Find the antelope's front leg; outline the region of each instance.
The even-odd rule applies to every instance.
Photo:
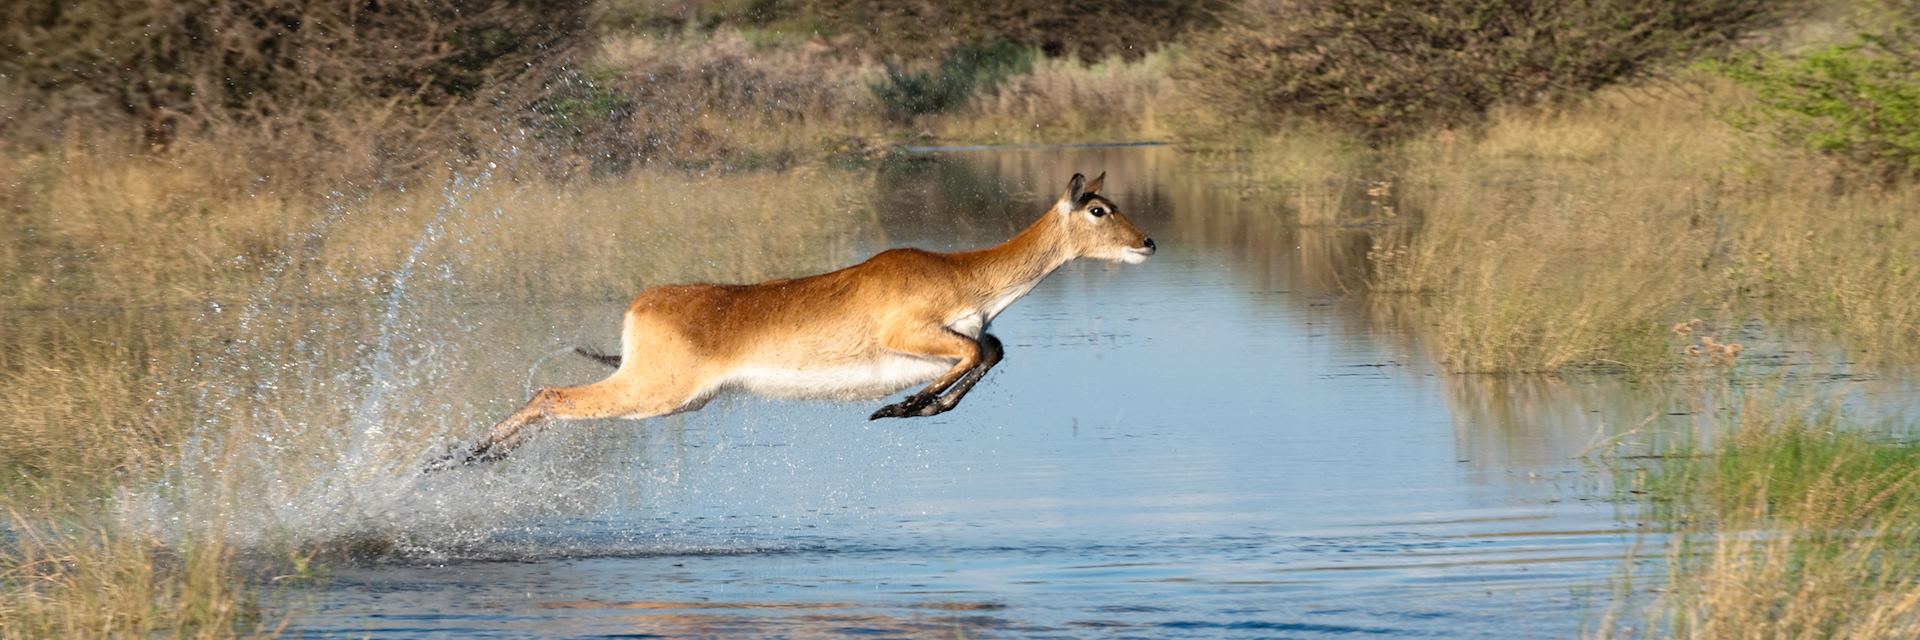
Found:
[[[885,406],[870,415],[870,420],[888,417],[901,417],[934,415],[946,409],[942,409],[927,413],[922,413],[932,407],[937,407],[940,394],[976,368],[983,359],[983,348],[979,342],[941,327],[932,331],[889,339],[888,349],[914,356],[959,360],[954,366],[926,387],[897,403]]]
[[[919,409],[915,415],[926,417],[940,414],[955,408],[970,391],[991,369],[1002,361],[1004,356],[1003,346],[998,338],[990,334],[982,334],[979,341],[982,351],[981,361],[934,401]]]

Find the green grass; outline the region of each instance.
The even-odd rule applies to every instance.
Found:
[[[1665,584],[1646,611],[1614,611],[1599,635],[1620,636],[1623,620],[1642,619],[1639,635],[1687,638],[1865,638],[1910,637],[1920,631],[1920,446],[1907,428],[1848,420],[1833,405],[1784,400],[1773,393],[1752,392],[1730,408],[1707,444],[1682,436],[1657,449],[1652,465],[1625,465],[1622,486],[1637,489],[1643,515],[1668,536]]]

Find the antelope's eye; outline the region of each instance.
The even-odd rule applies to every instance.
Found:
[[[1095,217],[1103,217],[1108,212],[1102,207],[1095,206],[1089,209],[1090,214]]]

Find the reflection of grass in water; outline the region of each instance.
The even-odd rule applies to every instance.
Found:
[[[1366,150],[1358,141],[1306,124],[1268,136],[1248,139],[1215,148],[1196,150],[1204,166],[1211,166],[1222,174],[1228,187],[1278,213],[1291,223],[1306,226],[1326,226],[1392,220],[1393,207],[1380,198],[1386,193],[1367,190],[1369,177],[1380,172],[1377,155]]]
[[[1898,438],[1911,435],[1849,423],[1833,407],[1798,405],[1759,393],[1750,393],[1723,419],[1716,447],[1702,447],[1687,438],[1669,442],[1649,467],[1624,466],[1623,486],[1640,488],[1645,513],[1668,535],[1666,585],[1645,615],[1641,634],[1696,638],[1911,637],[1920,631],[1920,444]],[[1621,635],[1630,612],[1614,611],[1601,630],[1607,636]]]
[[[822,270],[852,259],[867,186],[863,177],[834,174],[697,177],[643,172],[618,180],[573,187],[498,182],[446,193],[436,189],[374,195],[331,209],[327,198],[248,193],[197,182],[194,167],[92,160],[78,171],[39,173],[0,257],[9,260],[6,296],[18,316],[0,342],[0,507],[13,513],[0,563],[0,636],[133,635],[225,636],[256,623],[235,554],[287,558],[462,542],[419,535],[484,535],[485,527],[458,529],[478,511],[505,515],[577,509],[592,501],[595,468],[562,458],[527,471],[574,483],[540,497],[519,491],[540,480],[515,473],[490,473],[424,488],[411,484],[411,460],[491,416],[492,406],[463,406],[436,388],[476,384],[517,390],[525,364],[455,362],[465,353],[444,343],[498,337],[502,329],[442,321],[434,301],[617,299],[649,284],[702,279],[740,281]],[[385,309],[393,275],[431,217],[453,205],[438,238],[426,238],[403,309]],[[373,337],[392,311],[405,334],[393,371],[371,371]],[[357,399],[384,384],[395,401],[374,404],[382,415],[356,415]],[[378,424],[385,434],[355,451],[355,434]],[[59,318],[35,307],[85,309]]]

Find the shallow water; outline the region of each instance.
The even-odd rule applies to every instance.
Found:
[[[848,259],[892,245],[952,249],[997,243],[1032,220],[1074,171],[1109,171],[1107,194],[1157,241],[1161,252],[1144,265],[1071,264],[1009,310],[990,329],[1007,344],[1008,359],[956,411],[926,420],[867,422],[875,403],[786,402],[724,397],[701,412],[643,423],[615,421],[553,429],[497,468],[443,473],[382,496],[377,516],[388,523],[437,508],[447,523],[412,530],[382,559],[338,564],[319,583],[268,588],[269,617],[289,615],[292,635],[403,637],[997,636],[1142,637],[1567,637],[1604,615],[1623,556],[1634,541],[1604,481],[1581,457],[1640,420],[1687,420],[1685,403],[1644,396],[1625,382],[1443,376],[1415,345],[1347,294],[1361,274],[1367,231],[1288,226],[1284,209],[1239,195],[1171,148],[955,150],[882,170],[869,237],[848,240]],[[612,350],[621,300],[386,310],[344,337],[365,346],[405,324],[410,336],[357,359],[405,363],[386,385],[434,385],[434,392],[370,396],[439,416],[430,428],[466,435],[519,402],[527,383],[576,384],[603,373],[579,358],[541,358],[577,342]],[[516,511],[447,537],[462,519],[486,513],[491,500]]]

